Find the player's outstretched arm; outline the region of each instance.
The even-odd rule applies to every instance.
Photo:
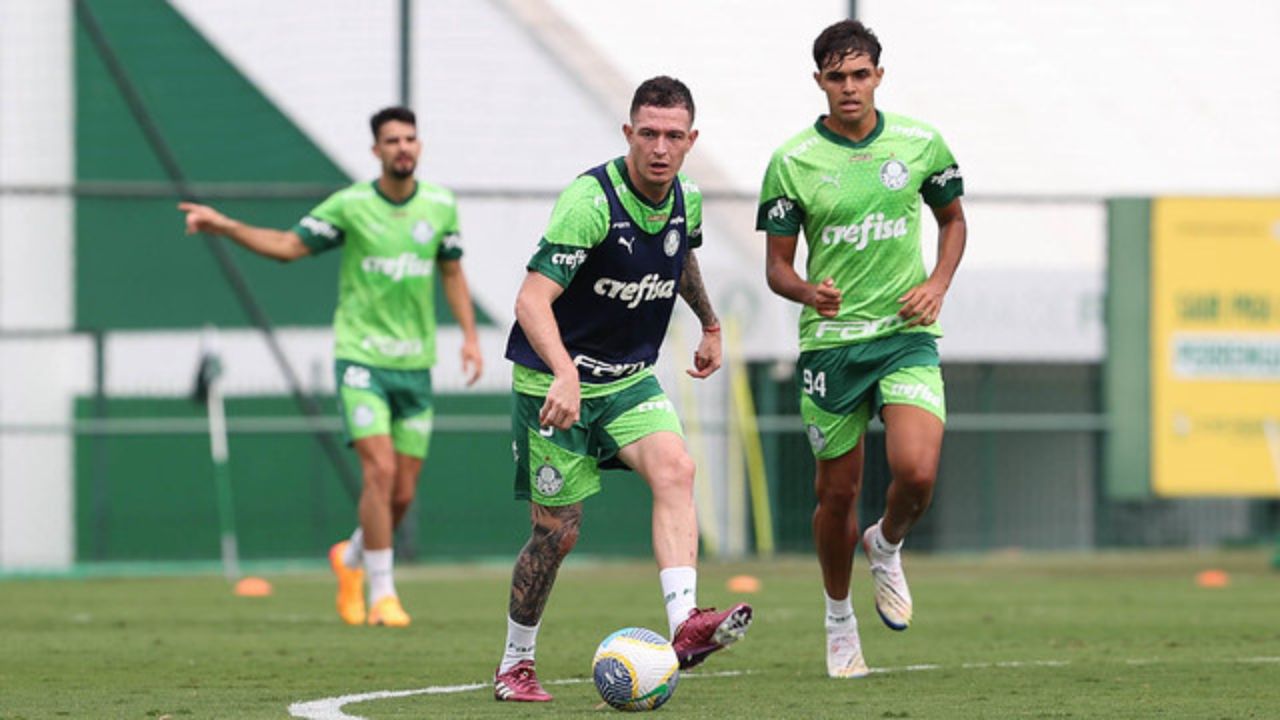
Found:
[[[898,299],[902,305],[898,315],[909,320],[907,325],[928,325],[938,320],[944,299],[962,257],[967,241],[967,227],[960,199],[956,198],[944,206],[932,209],[939,226],[938,257],[934,270],[926,281],[915,287]]]
[[[817,285],[805,281],[796,271],[794,265],[798,237],[767,234],[766,277],[769,288],[776,294],[799,303],[814,307],[822,317],[834,317],[838,314],[842,298],[842,291],[835,286],[833,278],[827,278]]]
[[[467,379],[465,384],[472,385],[479,379],[483,370],[483,360],[479,345],[476,327],[474,308],[465,275],[462,269],[460,260],[441,260],[439,264],[443,291],[453,315],[463,332],[463,344],[461,350],[462,367]]]
[[[694,355],[694,367],[685,371],[694,378],[705,378],[715,372],[722,364],[722,347],[719,321],[713,309],[702,278],[695,252],[691,250],[687,254],[680,281],[679,293],[699,320],[702,327],[702,335]]]
[[[201,232],[227,237],[243,247],[266,257],[283,261],[291,261],[310,254],[310,249],[304,244],[299,236],[291,231],[284,231],[247,225],[229,217],[208,206],[189,202],[181,202],[177,208],[185,214],[186,233],[190,235]]]
[[[567,429],[580,419],[580,387],[577,370],[562,341],[559,328],[551,306],[553,301],[563,292],[563,288],[553,280],[535,271],[529,271],[517,295],[515,309],[516,320],[535,351],[553,372],[554,379],[540,412],[539,421],[542,426]]]

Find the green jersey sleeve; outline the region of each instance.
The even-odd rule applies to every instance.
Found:
[[[608,234],[609,212],[608,202],[600,185],[593,177],[585,175],[577,178],[558,198],[546,230],[533,256],[527,264],[527,269],[544,275],[566,288],[586,258],[588,251],[600,243]]]
[[[441,235],[441,243],[437,251],[437,260],[459,260],[463,255],[462,240],[456,202],[455,200],[449,206],[445,225],[440,229]]]
[[[798,200],[799,196],[787,157],[781,150],[772,156],[765,173],[759,198],[756,228],[772,235],[783,236],[798,236],[804,222],[804,211]]]
[[[920,192],[923,199],[930,207],[942,207],[964,194],[962,174],[954,157],[940,134],[934,132],[927,151],[930,173],[921,186]]]
[[[344,244],[347,227],[345,208],[345,190],[333,194],[302,218],[291,229],[311,251],[311,255],[317,255]]]
[[[690,249],[695,249],[701,247],[703,239],[702,214],[702,197],[700,189],[696,183],[680,175],[681,189],[684,196],[686,220],[688,229],[687,235]]]

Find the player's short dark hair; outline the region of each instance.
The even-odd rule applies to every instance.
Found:
[[[651,78],[643,82],[635,91],[630,108],[630,114],[633,118],[641,106],[648,106],[666,108],[685,107],[689,114],[691,124],[695,114],[695,104],[690,90],[684,83],[677,79],[665,75]]]
[[[846,19],[833,24],[824,29],[814,41],[813,50],[813,58],[819,71],[828,66],[842,62],[846,57],[866,54],[874,66],[879,66],[881,45],[875,34],[858,20]]]
[[[397,121],[413,125],[416,129],[416,117],[414,112],[407,107],[399,106],[392,106],[381,109],[370,118],[370,125],[374,140],[378,140],[380,128],[386,123],[392,121]]]

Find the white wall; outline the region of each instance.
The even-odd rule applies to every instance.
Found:
[[[72,181],[74,148],[72,90],[71,3],[65,0],[34,2],[0,0],[0,186],[64,185]],[[73,205],[67,196],[37,196],[0,193],[0,331],[66,329],[73,323]],[[65,435],[0,435],[0,569],[66,565],[73,556],[71,442]],[[0,423],[66,423],[71,415],[71,390],[83,376],[85,354],[76,352],[74,340],[21,344],[0,341]]]

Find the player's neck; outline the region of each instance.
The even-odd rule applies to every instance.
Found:
[[[827,114],[823,120],[823,124],[831,131],[854,142],[860,142],[864,140],[874,132],[878,124],[878,112],[873,106],[869,111],[856,120],[846,123],[836,118],[834,114]]]
[[[396,203],[402,202],[412,196],[416,189],[416,179],[412,176],[401,178],[384,174],[377,181],[378,187],[382,194],[388,199]]]

